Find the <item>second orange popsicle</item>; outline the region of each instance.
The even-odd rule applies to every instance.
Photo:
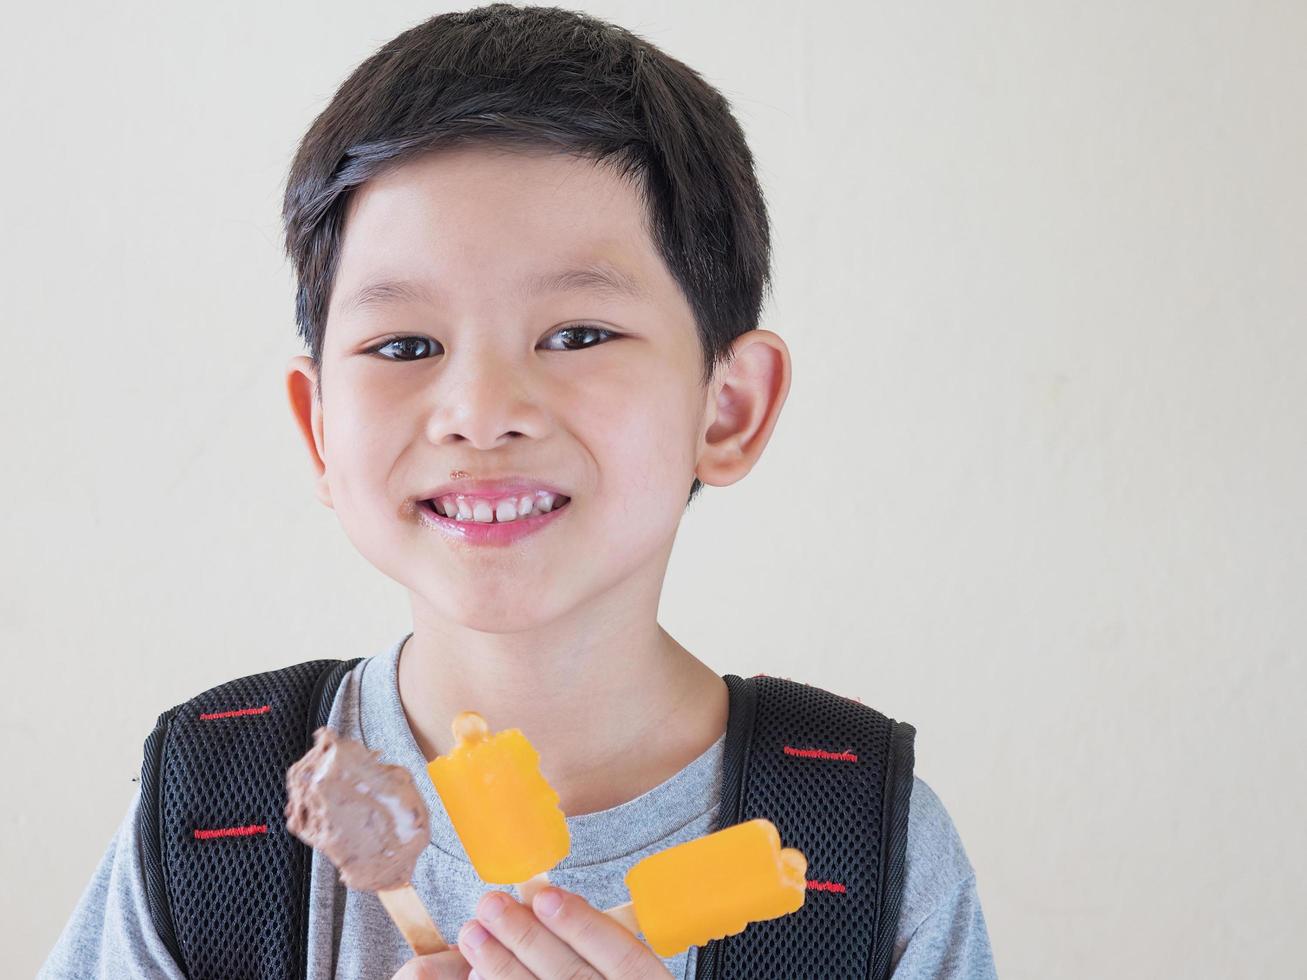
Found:
[[[797,911],[805,903],[807,858],[797,849],[781,847],[778,831],[770,821],[758,817],[653,854],[636,863],[624,878],[632,898],[633,916],[651,948],[660,956],[672,956],[692,945],[701,945],[742,931],[752,922],[775,918]]]

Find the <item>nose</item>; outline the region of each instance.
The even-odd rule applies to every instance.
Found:
[[[510,359],[483,349],[476,351],[466,349],[450,357],[433,391],[433,402],[428,427],[428,437],[435,444],[464,440],[478,449],[489,450],[518,437],[530,435],[539,436],[543,428],[543,411],[532,394],[526,368]]]

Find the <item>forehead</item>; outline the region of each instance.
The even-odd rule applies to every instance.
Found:
[[[331,306],[336,310],[380,282],[379,296],[405,292],[385,283],[412,282],[420,295],[446,294],[464,289],[512,286],[516,300],[549,287],[591,286],[618,295],[624,285],[632,298],[652,298],[671,281],[647,234],[643,201],[635,184],[604,165],[582,158],[546,151],[474,146],[438,150],[397,166],[360,186],[351,197],[346,212]]]

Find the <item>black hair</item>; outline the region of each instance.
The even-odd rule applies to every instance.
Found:
[[[765,292],[770,289],[770,236],[768,214],[745,137],[725,98],[692,69],[627,30],[583,13],[559,8],[495,3],[470,10],[437,15],[399,34],[355,69],[305,133],[290,168],[282,207],[286,249],[298,277],[294,315],[319,379],[327,313],[337,266],[347,205],[356,186],[424,152],[447,146],[477,144],[546,149],[603,162],[634,183],[641,195],[650,239],[693,310],[703,356],[702,386],[709,384],[737,336],[756,328]],[[686,504],[693,500],[703,485],[695,478]]]

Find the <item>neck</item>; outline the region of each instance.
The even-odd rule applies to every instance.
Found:
[[[419,748],[429,760],[452,749],[451,721],[460,711],[475,710],[485,718],[492,732],[505,728],[520,728],[541,755],[541,771],[559,795],[564,814],[571,815],[605,809],[633,799],[667,779],[707,750],[726,728],[728,692],[720,677],[667,634],[658,623],[611,622],[606,629],[591,621],[581,630],[559,624],[512,634],[485,633],[415,616],[414,631],[401,650],[398,669],[400,699]]]

